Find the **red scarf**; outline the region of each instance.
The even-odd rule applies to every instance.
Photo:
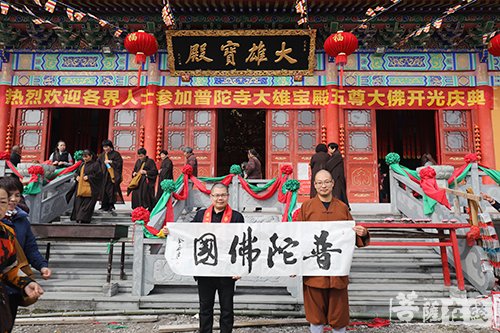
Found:
[[[230,223],[232,216],[232,211],[231,206],[227,205],[224,211],[222,218],[221,223]],[[212,221],[213,205],[212,205],[207,208],[203,218],[203,223],[211,223]]]

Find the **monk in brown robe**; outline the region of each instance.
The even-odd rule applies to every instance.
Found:
[[[348,285],[349,281],[347,276],[312,276],[303,278],[304,305],[307,322],[310,322],[310,331],[313,333],[322,333],[324,325],[329,324],[333,328],[333,332],[344,332],[349,322]],[[333,222],[338,221],[353,220],[348,207],[341,201],[333,196],[333,192],[334,182],[330,173],[326,170],[319,170],[315,176],[314,183],[317,193],[315,197],[304,202],[299,212],[297,219],[299,221],[329,221]],[[361,226],[352,227],[356,234],[356,246],[361,247],[368,245],[369,241],[369,235],[367,229]]]

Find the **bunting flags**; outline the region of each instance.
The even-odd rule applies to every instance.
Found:
[[[80,22],[80,21],[87,15],[81,12],[75,12],[74,14],[74,18],[78,21]]]
[[[364,19],[360,21],[361,23],[353,29],[352,28],[351,33],[358,29],[367,29],[368,27],[367,23],[384,12],[385,12],[398,4],[402,0],[391,0],[392,4],[388,7],[378,6],[373,9],[371,7],[366,10],[365,15],[369,17]]]
[[[74,21],[75,17],[74,19],[74,10],[71,8],[67,8],[66,11],[66,13],[68,17],[71,21]]]
[[[373,17],[377,14],[375,12],[372,8],[368,8],[365,14],[368,16]]]
[[[54,0],[48,0],[45,5],[45,10],[51,13],[55,13],[54,12],[57,2]]]
[[[466,2],[466,4],[458,4],[449,8],[444,12],[442,16],[437,18],[426,24],[423,28],[419,28],[418,30],[414,31],[402,39],[398,46],[400,47],[410,39],[414,36],[419,36],[423,33],[429,33],[432,27],[436,29],[440,29],[445,18],[450,15],[455,13],[456,11],[464,8],[478,0],[462,0],[462,2]],[[485,38],[483,34],[483,43],[485,42]]]
[[[297,13],[300,14],[301,18],[297,21],[297,24],[300,25],[308,23],[308,13],[307,0],[296,0],[295,4],[295,8]]]
[[[40,25],[44,23],[44,20],[43,20],[39,18],[35,18],[37,19],[32,19],[32,22],[38,25]]]
[[[440,29],[443,21],[443,18],[438,18],[440,19],[435,20],[432,24],[434,28],[439,29]]]
[[[172,12],[170,6],[168,0],[162,10],[162,18],[165,24],[168,28],[172,27],[175,24]]]
[[[106,20],[100,19],[99,18],[98,22],[101,27],[104,27],[108,25],[109,24]]]
[[[9,6],[10,7],[8,3],[2,1],[0,4],[1,10],[1,14],[3,15],[7,15],[9,10]]]
[[[41,0],[34,0],[34,1],[39,7],[43,7],[40,1]]]
[[[120,36],[123,32],[123,30],[119,29],[115,31],[114,36],[116,38],[120,37]]]

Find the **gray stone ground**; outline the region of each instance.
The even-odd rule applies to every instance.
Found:
[[[14,328],[13,333],[83,333],[112,332],[143,332],[150,333],[157,332],[160,326],[186,324],[190,323],[197,324],[197,319],[191,316],[181,315],[161,315],[159,321],[154,323],[122,323],[120,327],[108,325],[108,323],[101,323],[74,325],[50,325],[28,326],[18,326]],[[371,332],[378,333],[435,333],[493,333],[498,331],[490,328],[487,324],[480,326],[476,325],[458,324],[450,325],[432,324],[410,323],[409,324],[391,323],[390,326],[382,328],[370,328],[358,326],[348,332],[359,333]],[[275,327],[245,328],[235,329],[233,333],[247,333],[251,332],[274,333],[309,333],[307,326],[296,326],[294,327]],[[243,320],[248,321],[263,318],[250,317],[237,317],[236,321]]]

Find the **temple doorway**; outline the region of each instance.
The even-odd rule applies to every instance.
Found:
[[[216,175],[220,176],[228,174],[231,165],[236,164],[240,165],[248,160],[247,155],[247,151],[253,148],[259,153],[262,166],[263,177],[265,178],[266,164],[266,110],[244,109],[222,109],[217,111],[217,121],[218,125],[217,142],[217,166]]]
[[[66,141],[67,149],[71,154],[78,150],[89,149],[95,153],[100,153],[102,149],[101,146],[101,141],[108,138],[109,114],[109,110],[103,109],[72,109],[67,108],[63,109],[50,109],[50,135],[47,141],[46,157],[47,159],[54,150],[59,140]]]
[[[391,152],[395,152],[399,154],[401,158],[400,164],[405,166],[413,170],[422,165],[421,159],[423,154],[430,154],[434,160],[439,161],[437,146],[436,131],[436,111],[432,110],[376,110],[377,146],[377,151],[379,167],[379,198],[381,202],[390,202],[389,194],[388,167],[385,162],[385,156]]]

